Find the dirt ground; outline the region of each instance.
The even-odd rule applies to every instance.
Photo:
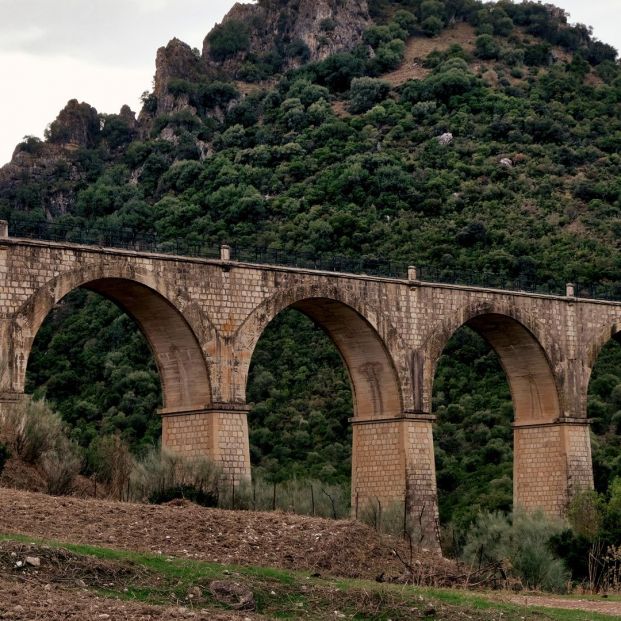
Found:
[[[174,606],[152,606],[133,601],[123,601],[93,595],[93,589],[111,589],[122,590],[124,585],[137,581],[147,583],[153,580],[144,569],[131,563],[113,562],[75,555],[64,550],[12,542],[0,542],[0,619],[46,620],[75,619],[128,619],[140,621],[155,619],[161,620],[191,618],[223,621],[259,618],[255,615],[231,613],[214,614],[213,610],[188,609],[182,605]],[[28,558],[37,560],[36,566],[28,564]]]
[[[159,620],[164,621],[189,618],[200,619],[208,619],[212,621],[241,621],[245,619],[255,620],[261,618],[256,615],[229,613],[214,614],[213,610],[200,611],[195,610],[191,611],[184,607],[162,607],[99,597],[83,589],[56,585],[52,585],[12,580],[0,575],[0,619],[8,619],[24,621],[74,621],[121,620],[140,621]]]
[[[387,577],[401,574],[404,568],[391,551],[398,546],[403,557],[407,557],[404,543],[400,540],[379,535],[364,525],[351,521],[335,521],[278,513],[238,512],[204,508],[185,502],[164,506],[143,505],[66,497],[51,497],[43,494],[0,488],[0,533],[17,533],[66,542],[98,545],[184,557],[225,564],[255,565],[307,570],[311,572],[357,578],[374,578],[383,572]],[[430,558],[433,568],[444,567],[450,572],[453,566],[451,562]]]
[[[227,564],[252,565],[309,571],[314,574],[373,579],[384,573],[387,578],[403,574],[403,565],[395,558],[394,549],[407,559],[407,551],[402,540],[379,535],[366,526],[350,521],[334,521],[277,513],[236,512],[202,508],[185,502],[163,506],[143,505],[52,496],[0,487],[0,534],[18,534],[70,543],[89,544]],[[27,553],[12,546],[25,545],[6,542],[0,544],[0,619],[175,619],[188,617],[218,619],[258,619],[255,614],[227,613],[215,617],[213,611],[187,610],[182,606],[162,607],[95,596],[91,591],[136,579],[136,565],[91,561],[83,568],[83,560],[69,552],[50,549],[37,551],[43,566],[53,568],[53,578],[41,569],[20,573],[14,564]],[[504,592],[489,597],[522,605],[572,609],[599,612],[621,618],[621,601],[595,601],[527,595],[508,595]],[[459,571],[455,563],[426,554],[415,561],[421,572],[439,576],[436,584],[443,587],[443,580],[454,580]]]

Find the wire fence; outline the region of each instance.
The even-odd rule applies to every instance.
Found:
[[[59,223],[9,219],[9,233],[12,237],[89,245],[145,252],[204,258],[221,258],[221,245],[213,242],[190,237],[164,239],[153,233],[147,233],[123,227],[113,228],[92,225]],[[240,245],[231,245],[229,251],[231,260],[259,264],[291,267],[314,270],[404,279],[411,276],[406,262],[368,256],[348,257],[330,253],[293,252],[286,250],[261,247],[247,247]],[[417,266],[415,276],[417,280],[424,282],[481,287],[512,291],[561,296],[566,295],[566,284],[557,280],[539,281],[524,275],[518,277],[484,270],[480,271],[457,270],[427,266]],[[621,282],[589,284],[575,284],[574,297],[611,301],[621,301]]]

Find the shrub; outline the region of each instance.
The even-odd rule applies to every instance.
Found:
[[[44,454],[57,448],[66,440],[65,427],[59,415],[51,410],[45,401],[24,400],[21,404],[11,409],[3,420],[2,437],[6,438],[9,445],[22,460],[28,463],[37,463]]]
[[[567,516],[574,532],[578,535],[592,542],[597,536],[602,525],[602,511],[600,498],[596,492],[592,490],[586,490],[577,493],[571,500],[568,511]]]
[[[369,110],[376,104],[385,99],[390,90],[389,84],[383,81],[376,79],[363,77],[354,79],[351,84],[349,110],[355,114],[364,112]]]
[[[234,20],[229,20],[215,27],[208,36],[207,40],[209,44],[209,54],[215,60],[222,61],[240,52],[248,50],[250,46],[250,39],[247,26],[242,22]]]
[[[475,45],[475,55],[484,60],[497,59],[500,54],[500,47],[496,40],[491,35],[483,34],[477,37]]]
[[[185,499],[205,507],[218,507],[218,494],[216,490],[202,490],[192,485],[184,484],[161,489],[157,489],[149,496],[148,501],[153,504],[161,504],[169,502],[176,499]]]
[[[336,29],[337,23],[333,18],[328,17],[321,20],[319,27],[322,32],[332,32]]]
[[[97,481],[107,486],[110,494],[120,500],[128,496],[128,486],[134,465],[134,460],[127,445],[118,434],[95,438],[89,447],[88,454],[88,463],[89,469],[94,475]]]
[[[74,479],[80,470],[82,461],[79,447],[69,440],[66,431],[66,426],[57,413],[51,410],[45,401],[35,401],[27,399],[7,413],[2,421],[2,428],[0,434],[23,461],[39,465],[46,483],[48,494],[61,495],[70,491]]]
[[[217,467],[207,459],[183,457],[165,449],[154,448],[147,453],[144,458],[135,463],[130,479],[130,497],[135,500],[157,503],[166,502],[176,498],[185,498],[207,506],[216,506],[219,493],[220,473]]]
[[[53,495],[65,495],[71,491],[74,479],[79,473],[81,468],[82,462],[78,447],[69,441],[65,441],[64,446],[60,446],[51,451],[46,452],[41,458],[40,463],[42,471],[46,484],[47,493]]]
[[[432,37],[437,36],[441,31],[444,25],[441,19],[434,15],[428,17],[422,22],[421,26],[423,31],[427,36]]]
[[[244,482],[236,486],[234,493],[232,484],[221,484],[218,505],[223,508],[261,511],[278,510],[295,513],[301,515],[310,515],[328,518],[344,519],[350,517],[350,508],[351,492],[348,484],[327,484],[321,481],[310,479],[292,479],[280,482],[276,482],[261,474],[255,474],[252,483]],[[360,517],[364,517],[361,510]]]
[[[11,453],[8,447],[4,444],[0,442],[0,476],[4,469],[6,462],[10,457]]]
[[[417,29],[417,20],[414,14],[409,11],[401,9],[397,11],[394,16],[394,22],[398,24],[400,28],[410,34],[414,34]]]
[[[468,532],[463,553],[464,558],[472,564],[481,566],[487,564],[496,567],[500,576],[512,576],[521,580],[525,587],[560,592],[565,591],[569,573],[561,560],[555,557],[550,547],[550,539],[562,531],[561,525],[546,518],[542,513],[528,514],[517,510],[510,517],[498,512],[479,515],[477,519]]]

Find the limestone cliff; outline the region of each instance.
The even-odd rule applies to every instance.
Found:
[[[156,114],[167,114],[187,105],[187,101],[179,101],[169,92],[168,88],[171,80],[178,79],[195,80],[202,74],[202,64],[200,59],[188,45],[175,37],[165,46],[158,49],[156,60],[156,72],[154,80],[154,89],[153,94],[157,102]]]
[[[258,4],[237,3],[224,18],[205,38],[201,56],[180,40],[174,39],[158,50],[152,106],[142,117],[145,121],[150,117],[191,108],[187,96],[171,93],[169,87],[172,80],[209,81],[214,79],[252,81],[260,78],[247,78],[254,69],[260,74],[262,66],[269,65],[269,75],[309,62],[321,60],[337,52],[353,48],[361,41],[363,32],[371,25],[367,0],[261,0]]]
[[[257,56],[270,53],[274,49],[286,52],[287,46],[302,43],[306,48],[306,60],[314,61],[321,60],[336,52],[351,48],[360,42],[363,31],[371,25],[367,0],[291,0],[287,2],[281,2],[277,0],[263,0],[256,4],[237,3],[225,17],[222,23],[214,29],[236,22],[245,26],[249,41],[245,49],[234,58],[238,61],[251,56]],[[203,59],[208,63],[213,63],[215,59],[212,48],[212,32],[205,39],[203,50]],[[286,66],[290,67],[300,63],[300,59],[292,56],[284,59]]]

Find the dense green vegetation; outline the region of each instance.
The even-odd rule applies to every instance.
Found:
[[[484,5],[473,0],[371,2],[377,23],[365,33],[365,45],[278,76],[274,88],[241,97],[224,75],[216,82],[177,80],[169,86],[172,93],[188,95],[195,107],[147,121],[140,138],[126,117],[100,114],[100,125],[94,124],[92,108],[74,105],[51,126],[47,139],[58,144],[79,125],[84,136],[81,147],[57,161],[50,177],[31,175],[0,187],[0,216],[39,220],[50,214],[69,227],[95,222],[111,228],[128,227],[166,239],[181,238],[318,253],[330,252],[436,266],[444,269],[486,271],[541,281],[618,282],[621,269],[621,72],[614,49],[592,39],[584,26],[569,27],[561,16],[536,3]],[[73,426],[76,439],[86,447],[97,434],[120,430],[136,450],[158,438],[159,383],[146,344],[133,325],[108,303],[81,292],[68,299],[41,329],[29,367],[30,389],[49,398]],[[252,461],[274,479],[311,474],[337,483],[348,476],[351,397],[337,351],[309,321],[292,312],[277,319],[264,336],[254,357],[249,397],[256,405],[251,419]],[[479,509],[508,509],[511,503],[511,408],[507,385],[495,356],[476,335],[463,329],[448,346],[436,382],[438,477],[443,521],[469,522]],[[595,419],[594,457],[598,490],[605,492],[614,476],[621,476],[621,347],[603,352],[592,385],[591,414]],[[457,19],[477,28],[474,51],[456,45],[423,59],[429,76],[394,87],[381,76],[401,63],[407,38],[435,35]],[[230,26],[211,35],[212,56],[225,58],[247,48],[247,34],[240,26]],[[35,156],[48,146],[30,137],[18,148]],[[272,76],[279,63],[268,66],[261,60],[259,70]],[[147,95],[144,110],[156,110],[154,95]],[[447,131],[454,135],[450,145],[436,139]],[[67,211],[56,209],[59,195],[70,205]]]

